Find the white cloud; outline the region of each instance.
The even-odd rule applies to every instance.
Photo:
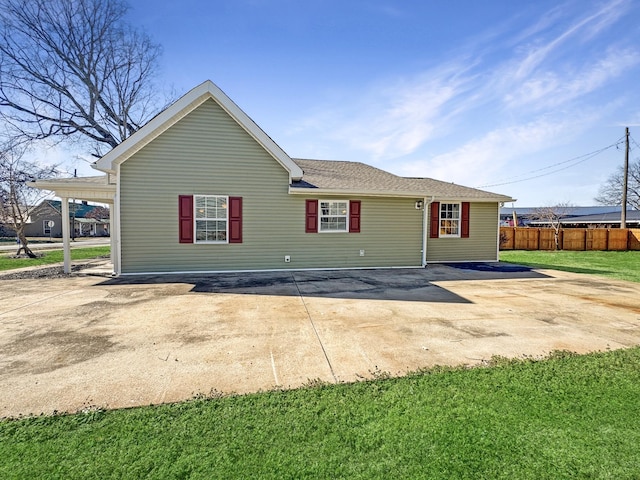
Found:
[[[528,155],[551,145],[567,134],[574,125],[571,121],[556,121],[541,119],[529,123],[499,128],[488,132],[479,138],[471,140],[450,152],[438,155],[428,160],[409,162],[402,165],[400,169],[403,175],[410,176],[427,176],[444,180],[451,180],[468,185],[480,185],[491,179],[504,175],[503,168],[507,161],[516,156]]]
[[[576,110],[557,117],[545,116],[528,122],[493,129],[479,137],[471,139],[454,150],[423,160],[408,161],[398,166],[398,173],[405,176],[418,177],[430,177],[476,187],[483,185],[520,180],[533,170],[544,167],[544,164],[526,166],[522,164],[522,159],[532,155],[538,155],[554,147],[565,144],[573,139],[582,131],[594,125],[600,117],[601,111]],[[519,165],[513,168],[514,161]],[[615,107],[611,105],[607,110]]]
[[[397,80],[389,82],[382,86],[376,86],[345,107],[340,107],[318,113],[304,120],[302,125],[323,130],[331,139],[345,144],[350,148],[366,152],[375,159],[395,157],[412,153],[427,141],[434,137],[452,111],[458,108],[452,102],[469,91],[468,79],[460,74],[467,68],[460,64],[450,64],[410,79]]]
[[[593,13],[589,12],[576,22],[571,24],[550,40],[544,40],[542,30],[527,49],[526,55],[513,64],[510,73],[513,80],[523,80],[533,73],[535,69],[545,62],[551,54],[558,50],[565,44],[576,37],[576,41],[583,42],[596,36],[626,13],[624,6],[630,3],[626,0],[619,0],[609,2]],[[545,22],[547,27],[552,27],[553,23]]]
[[[640,55],[636,50],[627,49],[609,48],[603,58],[576,71],[560,70],[545,70],[527,80],[505,95],[504,102],[509,108],[513,108],[531,105],[538,110],[557,106],[585,95],[591,93],[640,63]]]
[[[304,121],[302,131],[317,130],[309,136],[322,138],[349,151],[362,153],[366,160],[381,163],[393,160],[398,173],[411,176],[429,176],[471,185],[490,184],[508,163],[567,141],[568,136],[576,137],[596,123],[610,104],[616,103],[620,95],[599,99],[594,94],[640,64],[639,49],[618,47],[624,40],[618,37],[593,39],[612,25],[629,9],[629,1],[619,0],[577,14],[568,2],[531,21],[529,26],[512,26],[511,34],[501,31],[489,42],[470,43],[447,62],[420,74],[373,85],[341,98],[342,104],[333,104]],[[435,155],[425,153],[425,146],[436,141],[457,141],[450,152]],[[582,56],[585,42],[589,51],[600,51],[597,55]],[[583,101],[589,95],[590,103]]]

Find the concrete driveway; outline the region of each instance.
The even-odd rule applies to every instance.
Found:
[[[239,393],[300,386],[311,381],[346,382],[372,377],[383,372],[395,375],[434,365],[478,364],[496,355],[512,357],[544,355],[556,349],[584,352],[640,345],[640,284],[609,280],[587,275],[517,268],[473,270],[462,266],[430,266],[425,269],[343,271],[109,278],[80,272],[65,278],[10,280],[0,278],[0,417],[80,410],[87,408],[118,408],[184,400],[198,394]]]

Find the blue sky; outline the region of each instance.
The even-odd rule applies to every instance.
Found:
[[[518,206],[552,205],[563,202],[590,206],[601,182],[623,161],[623,149],[611,148],[594,157],[579,157],[616,143],[629,125],[634,138],[640,138],[640,8],[639,0],[576,1],[450,0],[210,0],[131,0],[130,22],[145,29],[164,49],[159,84],[180,94],[211,78],[292,157],[362,161],[400,175],[430,177],[474,187],[481,187],[518,198]]]

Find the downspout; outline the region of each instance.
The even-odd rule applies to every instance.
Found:
[[[428,211],[430,211],[430,206],[436,198],[433,195],[428,203],[427,201],[427,197],[423,197],[423,230],[422,253],[422,266],[423,268],[427,266],[427,240],[428,236],[427,232],[428,220]]]
[[[498,209],[497,217],[498,215],[497,226],[497,230],[496,261],[499,261],[500,257],[500,246],[501,236],[500,213],[501,209],[504,205],[504,202],[499,202],[497,211]],[[514,223],[514,226],[517,227],[517,224]],[[514,217],[515,215],[515,209],[514,211]]]

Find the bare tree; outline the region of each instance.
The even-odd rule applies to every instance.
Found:
[[[85,215],[85,218],[90,218],[98,220],[110,219],[110,212],[109,208],[101,206],[95,206],[92,210]]]
[[[605,205],[621,205],[622,201],[622,197],[624,170],[622,166],[619,166],[615,173],[609,176],[605,182],[601,185],[598,195],[595,199],[596,202]],[[636,210],[640,210],[640,158],[634,162],[629,162],[627,197],[627,207]]]
[[[128,8],[122,0],[0,0],[0,114],[14,129],[14,137],[30,140],[47,138],[57,140],[73,138],[91,140],[96,157],[101,154],[101,146],[113,148],[137,130],[156,112],[153,80],[161,50],[146,34],[131,27],[123,20]]]
[[[37,257],[28,246],[28,240],[25,234],[25,229],[33,212],[42,200],[47,196],[43,191],[28,186],[27,182],[40,178],[51,177],[57,175],[56,166],[42,167],[30,162],[23,160],[24,148],[13,145],[6,145],[0,148],[0,222],[14,230],[19,241],[16,255],[20,255],[22,251],[31,258]]]
[[[554,241],[556,250],[560,250],[559,239],[561,227],[562,227],[561,220],[570,214],[575,207],[569,203],[560,203],[553,206],[540,207],[536,209],[532,213],[528,215],[531,221],[540,224],[547,225],[554,230]]]

